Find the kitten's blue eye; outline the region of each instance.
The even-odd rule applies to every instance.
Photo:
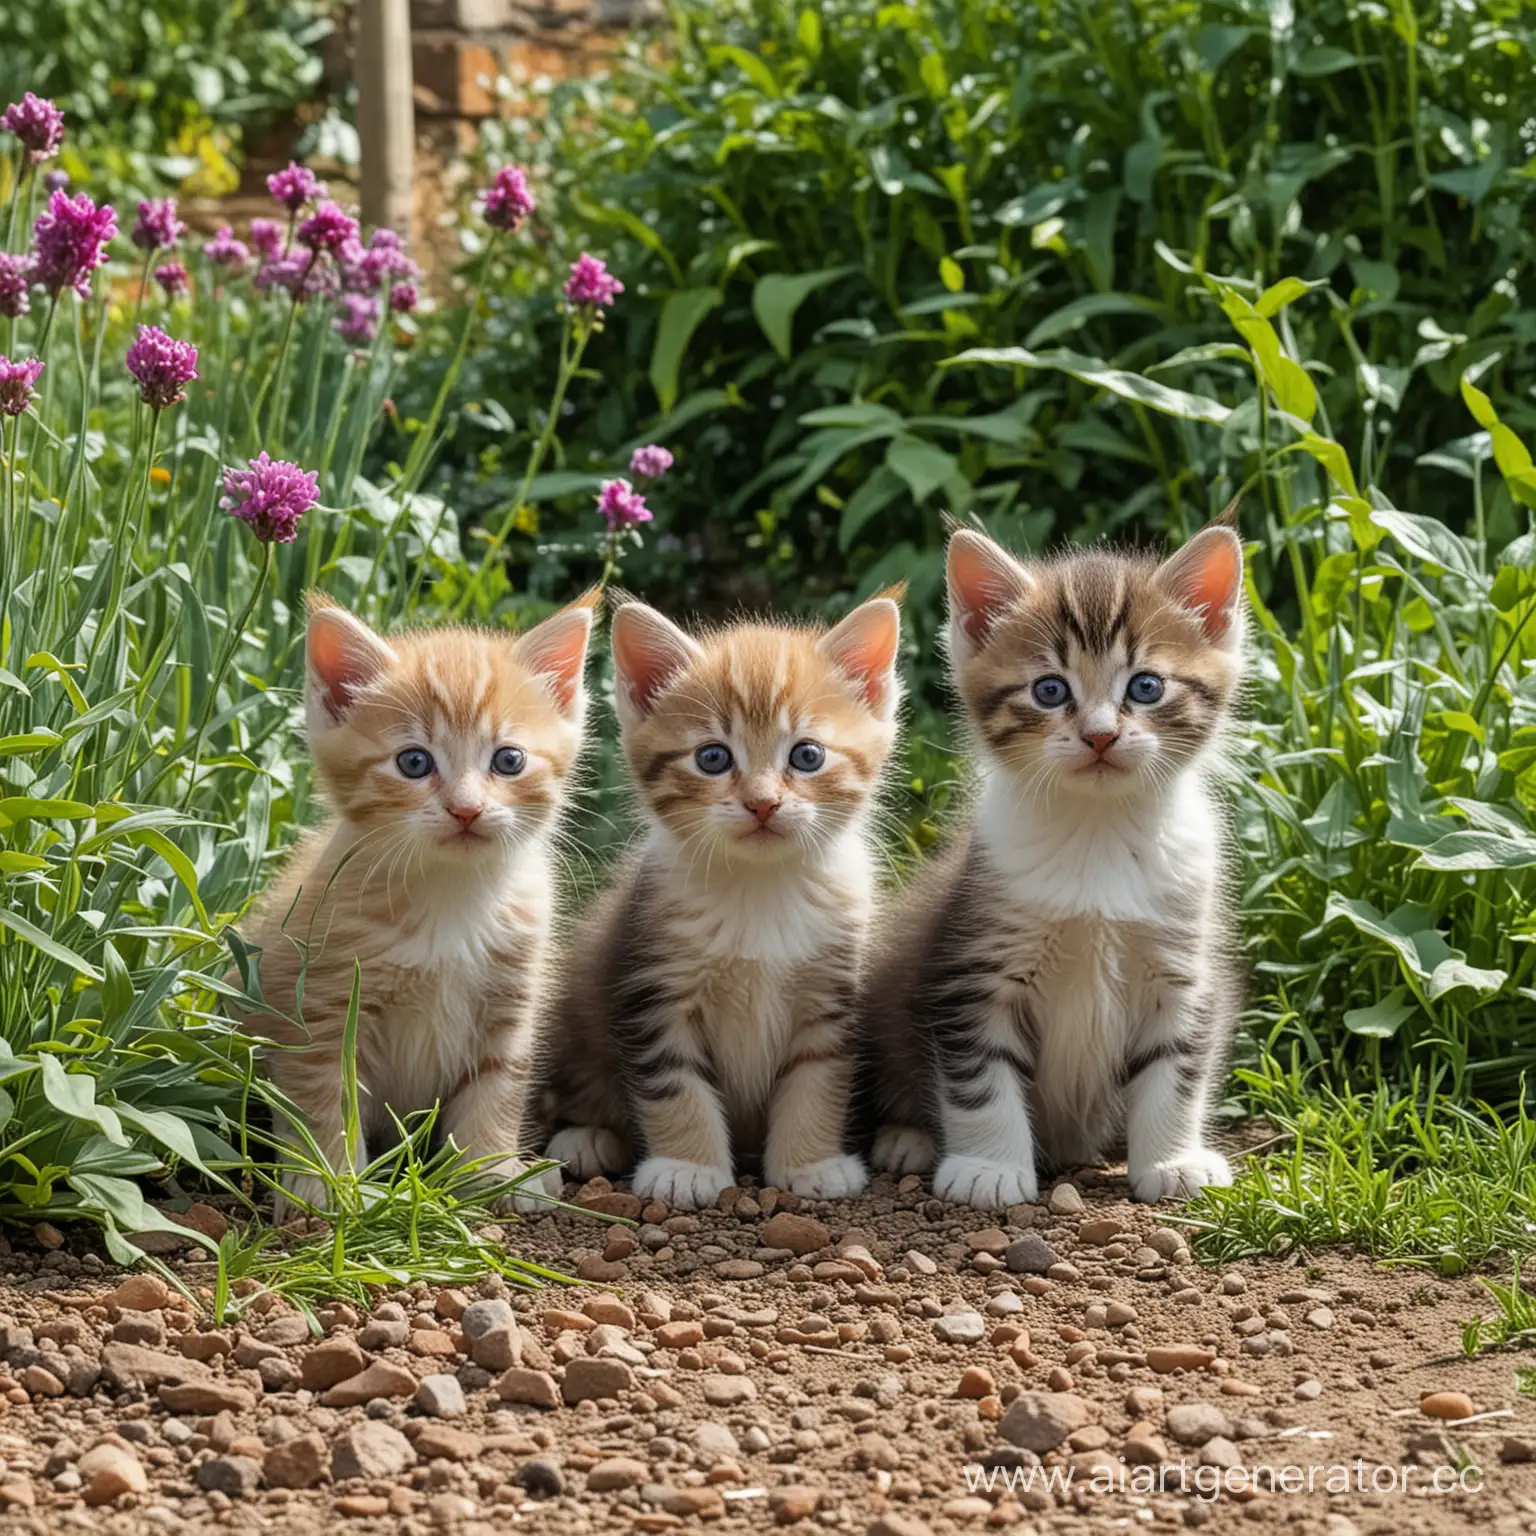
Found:
[[[501,747],[492,756],[492,771],[501,776],[512,777],[521,773],[526,765],[526,755],[521,749],[514,747]]]
[[[1127,686],[1127,697],[1134,702],[1144,704],[1151,704],[1160,700],[1164,693],[1165,687],[1163,680],[1155,674],[1145,672],[1134,675]]]
[[[432,755],[423,748],[409,748],[400,752],[395,759],[397,768],[406,779],[418,780],[426,777],[432,773],[435,765]]]
[[[807,740],[797,743],[791,750],[789,756],[789,764],[798,771],[806,773],[814,773],[824,765],[826,757],[825,748],[816,742]]]
[[[699,747],[695,754],[695,762],[700,771],[708,775],[717,776],[727,772],[733,765],[733,758],[729,748],[716,742]]]
[[[1057,676],[1048,676],[1038,680],[1033,684],[1032,691],[1035,702],[1043,708],[1051,709],[1060,707],[1070,700],[1070,689],[1065,680]]]

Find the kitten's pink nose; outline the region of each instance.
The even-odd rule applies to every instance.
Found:
[[[466,830],[481,816],[483,807],[476,805],[469,805],[459,806],[449,805],[448,811]]]
[[[767,799],[744,802],[747,809],[755,815],[760,824],[766,825],[779,808],[781,801]]]
[[[1092,747],[1096,754],[1102,756],[1119,738],[1119,732],[1099,732],[1097,733],[1085,733],[1082,738],[1084,742]]]

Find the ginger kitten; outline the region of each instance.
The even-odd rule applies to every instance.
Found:
[[[577,1177],[635,1168],[634,1191],[682,1209],[706,1206],[734,1181],[739,1158],[759,1162],[765,1181],[813,1199],[853,1195],[868,1181],[864,1164],[844,1147],[852,1065],[854,1004],[877,887],[868,831],[880,777],[897,735],[899,608],[888,595],[865,602],[828,633],[772,624],[742,623],[693,639],[649,606],[630,602],[614,615],[612,641],[623,748],[648,826],[638,858],[582,926],[551,1035],[545,1110],[556,1131],[547,1151]]]
[[[1204,1144],[1204,1121],[1239,1006],[1222,877],[1224,823],[1215,778],[1241,670],[1243,557],[1237,534],[1212,525],[1164,563],[1140,555],[1093,550],[1022,564],[978,532],[957,531],[948,548],[950,670],[981,760],[981,793],[969,828],[904,897],[885,940],[868,999],[874,1096],[883,1125],[872,1153],[876,1166],[899,1172],[927,1170],[938,1156],[933,1187],[939,1198],[994,1209],[1037,1198],[1037,1160],[1062,1168],[1093,1162],[1123,1129],[1134,1197],[1151,1202],[1231,1181],[1226,1160]]]
[[[326,598],[311,597],[307,639],[306,722],[318,778],[332,809],[331,820],[307,836],[263,903],[257,933],[263,996],[303,1020],[307,1035],[281,1019],[264,1017],[257,1030],[288,1049],[271,1052],[270,1075],[301,1111],[333,1167],[345,1162],[340,1048],[356,962],[361,968],[357,1060],[364,1139],[391,1132],[390,1109],[400,1116],[442,1102],[441,1125],[471,1157],[508,1154],[494,1172],[515,1175],[532,1060],[535,1006],[546,986],[555,892],[553,841],[581,740],[585,702],[583,671],[595,600],[592,594],[520,635],[460,628],[411,630],[385,639]],[[288,1175],[277,1212],[322,1198],[316,1178]],[[301,1007],[294,999],[306,951]]]

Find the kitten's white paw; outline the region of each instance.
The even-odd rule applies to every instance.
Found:
[[[833,1199],[849,1197],[862,1192],[868,1184],[868,1172],[862,1160],[855,1155],[840,1155],[797,1167],[766,1171],[768,1182],[806,1199]]]
[[[636,1170],[632,1183],[633,1191],[642,1198],[658,1200],[672,1208],[682,1210],[700,1209],[714,1204],[721,1192],[733,1183],[733,1175],[730,1169],[659,1157],[644,1159]]]
[[[516,1212],[522,1214],[535,1214],[551,1209],[550,1198],[558,1200],[563,1192],[559,1168],[546,1168],[536,1175],[523,1179],[517,1191],[503,1196],[496,1201],[494,1208],[501,1212]],[[516,1178],[524,1174],[530,1163],[520,1159],[509,1159],[485,1169],[488,1175],[498,1179]]]
[[[580,1125],[567,1127],[556,1133],[549,1142],[545,1156],[565,1165],[566,1175],[577,1180],[585,1180],[600,1174],[623,1173],[626,1159],[622,1139],[608,1127]]]
[[[876,1136],[871,1151],[871,1161],[876,1168],[898,1175],[910,1173],[927,1173],[933,1168],[936,1156],[936,1145],[930,1133],[917,1127],[898,1125],[882,1126]]]
[[[1228,1187],[1233,1181],[1228,1161],[1219,1153],[1205,1148],[1194,1148],[1163,1162],[1130,1170],[1129,1179],[1134,1199],[1146,1203],[1156,1203],[1164,1199],[1189,1198],[1207,1186]]]
[[[946,1156],[940,1163],[934,1177],[933,1188],[936,1197],[947,1202],[968,1205],[979,1209],[998,1210],[1015,1204],[1033,1203],[1038,1197],[1038,1182],[1034,1166],[1021,1167],[973,1157]]]

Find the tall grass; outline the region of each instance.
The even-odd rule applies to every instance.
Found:
[[[31,312],[0,324],[0,354],[44,362],[38,394],[24,414],[0,418],[4,511],[0,603],[0,1219],[85,1217],[100,1222],[115,1256],[134,1255],[125,1235],[167,1224],[145,1197],[145,1179],[173,1192],[184,1178],[258,1190],[249,1173],[269,1156],[261,1134],[266,1087],[250,1040],[232,1025],[260,994],[236,924],[296,830],[317,815],[299,713],[305,589],[320,587],[381,626],[463,614],[496,624],[520,624],[548,609],[511,593],[495,548],[466,557],[455,516],[421,487],[457,411],[456,376],[480,313],[476,292],[455,316],[455,349],[426,419],[401,422],[389,396],[416,327],[375,292],[385,317],[372,336],[337,334],[341,310],[333,286],[304,301],[189,255],[194,291],[174,300],[138,276],[139,255],[114,256],[80,294],[33,287]],[[224,472],[264,452],[316,474],[320,498],[291,543],[266,542],[220,507]],[[180,403],[146,406],[124,364],[136,320],[196,345],[198,374]],[[330,1170],[364,1203],[418,1211],[399,1187],[448,1189],[446,1167],[422,1156],[398,1179],[384,1170]],[[43,169],[16,165],[10,245],[25,248]],[[296,217],[288,222],[287,250],[318,275],[340,265],[295,243]],[[600,327],[596,312],[568,306],[576,337]],[[444,1209],[485,1195],[456,1183]]]

